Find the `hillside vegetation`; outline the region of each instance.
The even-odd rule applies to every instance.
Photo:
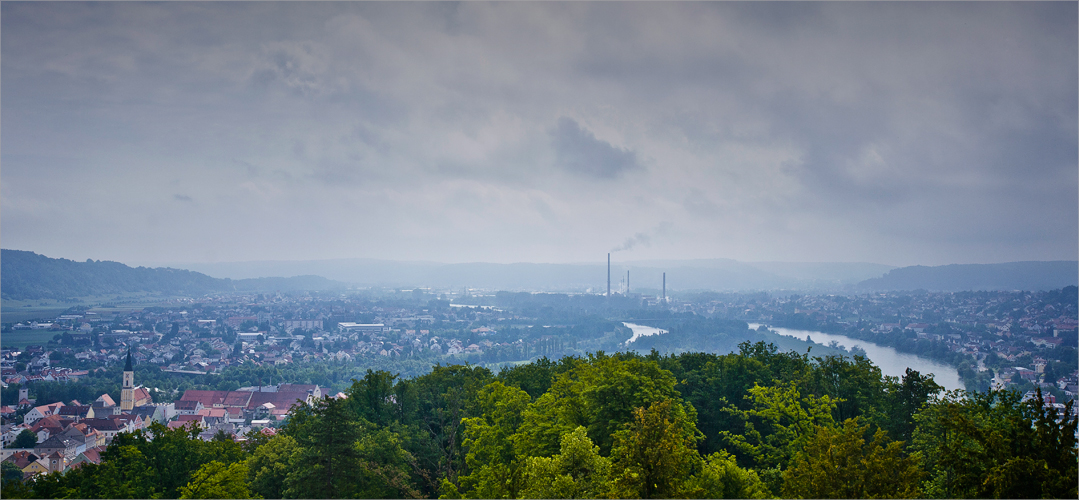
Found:
[[[289,278],[260,278],[240,280],[218,279],[197,272],[168,268],[131,267],[117,262],[88,260],[84,262],[51,258],[28,251],[0,249],[0,291],[4,300],[33,300],[44,299],[67,300],[80,297],[139,292],[194,296],[215,292],[301,289],[316,290],[340,288],[343,284],[315,276],[301,276]]]
[[[98,465],[88,464],[64,474],[49,474],[29,483],[4,481],[5,498],[684,498],[1076,498],[1075,418],[1057,419],[1039,396],[1026,402],[1015,392],[943,393],[932,377],[909,371],[900,379],[884,376],[864,357],[818,357],[778,352],[774,345],[744,343],[731,354],[685,353],[671,356],[598,353],[552,361],[545,358],[496,373],[470,365],[437,366],[425,375],[405,380],[385,371],[369,371],[346,390],[344,398],[324,398],[296,408],[276,434],[260,434],[240,445],[224,433],[205,443],[184,430],[169,430],[157,423],[147,431],[118,434]]]

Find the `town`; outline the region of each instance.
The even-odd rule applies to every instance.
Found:
[[[116,434],[141,430],[156,421],[170,428],[186,428],[205,441],[221,436],[242,441],[255,432],[272,435],[296,405],[326,397],[343,398],[348,383],[372,368],[410,376],[422,374],[436,364],[470,363],[494,368],[540,359],[626,349],[630,332],[620,322],[625,319],[706,317],[837,333],[956,365],[969,390],[1011,389],[1030,394],[1039,387],[1058,405],[1077,394],[1076,348],[1077,320],[1075,287],[1046,292],[879,293],[855,295],[826,295],[685,293],[661,298],[639,294],[604,296],[417,289],[323,295],[314,292],[210,295],[194,299],[174,299],[143,308],[112,304],[73,307],[54,318],[3,325],[4,333],[37,333],[47,341],[2,349],[3,415],[3,461],[13,464],[28,477],[96,462]],[[61,400],[64,389],[82,388],[84,397]],[[671,337],[679,335],[678,325],[669,328]]]

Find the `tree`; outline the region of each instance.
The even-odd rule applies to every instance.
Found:
[[[677,381],[671,372],[662,369],[656,361],[637,358],[630,355],[608,356],[600,353],[583,360],[573,360],[574,367],[558,376],[551,388],[531,405],[525,415],[518,453],[529,456],[551,456],[559,452],[561,436],[572,431],[578,426],[585,426],[592,441],[600,447],[601,454],[609,454],[612,447],[614,433],[633,421],[635,408],[647,407],[654,402],[666,399],[682,400],[675,388]],[[690,404],[683,407],[689,417],[688,422],[696,421],[696,412]]]
[[[386,371],[381,370],[377,371],[367,370],[366,374],[363,379],[358,381],[354,380],[352,385],[348,390],[348,396],[347,400],[356,414],[377,425],[384,426],[399,418],[399,408],[394,397],[394,389],[396,376]]]
[[[821,396],[829,396],[836,406],[833,413],[837,422],[859,416],[874,408],[882,405],[882,399],[885,393],[880,369],[872,364],[869,360],[861,356],[850,358],[843,356],[828,356],[815,358],[816,364],[810,374],[811,393]]]
[[[772,387],[754,386],[744,398],[752,402],[752,407],[745,412],[732,408],[727,411],[741,418],[744,423],[744,432],[740,434],[727,431],[720,432],[730,446],[754,465],[764,468],[784,468],[803,445],[816,431],[816,426],[834,426],[832,415],[835,404],[827,395],[819,398],[811,395],[802,397],[793,382]]]
[[[291,460],[296,451],[298,446],[295,439],[289,436],[279,434],[256,448],[247,461],[247,481],[250,486],[251,491],[265,498],[284,498],[285,481],[288,474],[292,469]]]
[[[515,498],[520,486],[519,463],[514,451],[514,435],[521,423],[523,414],[531,399],[523,390],[495,381],[486,386],[477,393],[477,405],[482,416],[464,419],[465,433],[466,462],[470,473],[459,478],[459,488],[448,482],[443,485],[446,496],[462,495],[466,498]]]
[[[117,436],[110,447],[120,443],[129,442],[142,452],[151,468],[155,471],[155,484],[163,497],[176,498],[180,495],[180,489],[186,485],[201,466],[212,461],[230,464],[240,461],[245,457],[242,447],[227,436],[216,436],[213,440],[206,442],[197,439],[197,429],[169,429],[159,423],[151,424],[149,431]]]
[[[706,457],[699,473],[689,480],[689,485],[686,489],[694,498],[714,498],[735,499],[750,498],[757,499],[770,498],[770,493],[755,471],[741,468],[737,464],[735,458],[726,452],[717,452]]]
[[[885,431],[878,429],[873,435],[873,440],[867,443],[864,437],[869,425],[859,425],[859,419],[847,419],[839,429],[827,426],[818,426],[816,434],[809,440],[784,473],[783,497],[792,498],[916,498],[920,496],[919,485],[924,473],[919,467],[918,457],[903,454],[902,443],[888,439]]]
[[[387,429],[380,429],[351,411],[347,399],[323,398],[310,405],[305,404],[294,410],[285,429],[286,435],[296,440],[296,447],[289,460],[290,472],[285,476],[283,496],[291,498],[334,498],[407,497],[420,495],[412,486],[406,470],[408,464],[413,462],[412,456],[402,449],[397,434]],[[272,472],[267,478],[272,487],[277,476]],[[264,462],[260,462],[260,471],[265,469]]]
[[[465,458],[460,446],[463,441],[462,419],[476,414],[474,401],[477,392],[492,380],[491,372],[486,368],[463,365],[444,366],[436,365],[426,374],[411,380],[398,383],[395,392],[404,417],[416,431],[405,448],[412,454],[424,476],[424,494],[433,495],[442,487],[443,479],[454,482],[465,467]]]
[[[778,494],[782,484],[781,472],[805,443],[816,431],[816,426],[835,426],[832,414],[835,404],[829,396],[818,397],[810,395],[802,397],[793,382],[772,387],[754,386],[744,398],[752,404],[749,410],[739,410],[732,406],[727,409],[728,413],[742,421],[743,432],[720,431],[720,436],[737,455],[740,462],[744,465],[756,468],[771,491]]]
[[[994,391],[983,393],[950,392],[926,406],[914,417],[917,423],[912,446],[924,456],[925,466],[932,474],[926,484],[926,494],[933,497],[1074,498],[1079,488],[1076,448],[1076,418],[1071,415],[1072,401],[1066,404],[1061,415],[1053,406],[1047,406],[1039,390],[1031,400],[1024,402],[1018,393],[1011,391]]]
[[[137,445],[127,444],[119,444],[115,441],[102,455],[102,461],[100,465],[87,464],[79,469],[80,474],[67,479],[68,483],[60,483],[60,491],[52,492],[43,492],[35,485],[35,496],[62,498],[151,498],[160,495],[160,487],[155,477],[155,472]]]
[[[180,491],[180,499],[242,499],[253,498],[245,480],[247,475],[247,464],[243,461],[227,464],[217,461],[212,461],[199,467],[191,479]]]
[[[28,429],[23,429],[12,443],[11,448],[19,449],[32,448],[37,445],[37,435]]]
[[[687,496],[684,486],[700,459],[695,447],[698,436],[683,407],[668,398],[654,403],[647,407],[634,410],[634,420],[614,436],[614,447],[612,451],[612,496],[619,498],[671,498]]]
[[[339,498],[352,497],[360,487],[356,473],[359,457],[354,445],[360,437],[361,427],[355,416],[348,411],[345,401],[331,398],[322,398],[310,405],[306,404],[293,410],[285,433],[296,440],[298,448],[292,458],[293,472],[286,477],[285,498]]]
[[[611,466],[610,460],[600,455],[598,446],[593,445],[584,427],[580,426],[572,432],[562,436],[560,454],[550,457],[528,457],[522,473],[524,488],[520,493],[520,498],[604,498],[609,490],[608,482]]]
[[[5,461],[0,464],[0,479],[5,482],[10,481],[21,481],[23,477],[23,472],[13,462]]]
[[[890,376],[887,382],[886,403],[883,410],[887,413],[876,419],[897,439],[908,442],[911,438],[915,427],[914,414],[918,411],[934,396],[940,393],[944,388],[935,382],[932,374],[922,376],[918,371],[907,368],[901,382],[897,383]]]

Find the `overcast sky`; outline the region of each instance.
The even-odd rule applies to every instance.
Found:
[[[1076,259],[1079,249],[1079,70],[1076,2],[1028,3],[325,3],[3,3],[0,53],[0,246],[65,258],[114,260],[131,264],[349,258],[354,257],[451,262],[601,262],[612,249],[616,260],[726,258],[748,261],[859,261],[903,265]]]

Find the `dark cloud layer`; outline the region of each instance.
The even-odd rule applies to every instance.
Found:
[[[562,116],[558,121],[557,127],[551,132],[552,141],[558,163],[564,168],[572,172],[605,179],[614,179],[628,172],[642,168],[635,153],[626,149],[613,146],[608,142],[597,139],[590,131],[582,129],[575,120]]]
[[[60,257],[149,262],[366,257],[455,261],[580,261],[600,259],[613,245],[635,258],[732,258],[744,260],[867,261],[898,265],[1073,259],[1079,251],[1079,100],[1079,32],[1075,2],[565,2],[355,2],[298,3],[286,2],[4,2],[0,7],[2,245]]]

